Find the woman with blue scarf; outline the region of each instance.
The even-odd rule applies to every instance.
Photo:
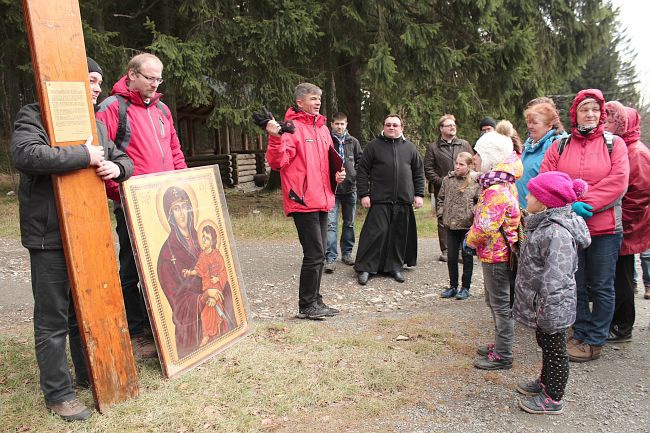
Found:
[[[520,208],[525,209],[527,206],[526,196],[528,195],[528,182],[533,178],[538,175],[540,166],[546,152],[555,139],[562,137],[565,135],[563,126],[556,108],[551,100],[544,100],[529,105],[524,114],[526,120],[529,136],[524,143],[524,147],[521,158],[523,166],[523,175],[516,183]]]

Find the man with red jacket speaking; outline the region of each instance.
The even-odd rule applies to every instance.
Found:
[[[280,171],[284,209],[285,215],[293,217],[303,252],[303,260],[300,274],[299,291],[299,318],[317,319],[338,314],[338,310],[325,304],[320,293],[320,284],[323,271],[327,233],[328,213],[333,207],[335,198],[330,183],[330,169],[329,160],[333,146],[332,140],[325,117],[319,114],[322,90],[311,83],[301,83],[295,89],[295,106],[288,109],[285,115],[285,125],[293,123],[294,133],[282,132],[286,129],[273,119],[269,120],[265,128],[269,136],[266,157],[271,168]],[[345,178],[345,170],[335,173],[336,182],[341,183]]]
[[[162,95],[156,91],[163,81],[162,74],[163,64],[157,57],[151,54],[144,53],[135,56],[128,62],[126,74],[114,85],[110,96],[101,103],[95,117],[106,125],[109,139],[113,140],[118,148],[126,153],[134,162],[134,175],[154,173],[187,168],[169,108],[160,101]],[[108,197],[113,199],[119,242],[120,277],[129,329],[135,355],[141,358],[156,357],[156,350],[149,333],[150,327],[142,294],[138,288],[139,278],[116,182],[107,181],[106,186]]]

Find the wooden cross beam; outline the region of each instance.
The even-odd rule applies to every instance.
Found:
[[[101,413],[111,405],[138,395],[139,389],[120,285],[104,184],[92,168],[52,177],[70,282],[82,340],[85,348],[96,407]],[[86,56],[78,0],[22,0],[35,77],[44,125],[53,146],[80,145],[92,132],[94,145],[98,145],[93,107],[90,95]]]

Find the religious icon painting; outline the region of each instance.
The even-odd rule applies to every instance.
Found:
[[[121,193],[134,253],[164,375],[169,378],[197,366],[249,334],[252,330],[248,306],[218,166],[216,165],[155,174],[136,176],[121,184]]]

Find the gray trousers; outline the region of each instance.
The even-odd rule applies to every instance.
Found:
[[[34,298],[34,333],[36,358],[40,373],[40,386],[46,401],[50,403],[58,403],[75,398],[72,379],[68,366],[66,354],[67,338],[70,333],[71,355],[79,382],[89,379],[72,299],[65,258],[63,250],[30,250],[32,287]]]
[[[495,328],[495,352],[504,359],[512,359],[512,348],[514,337],[514,323],[510,301],[510,274],[509,263],[482,263],[481,264],[483,271],[485,289],[485,296],[486,302],[491,311],[493,317]]]

